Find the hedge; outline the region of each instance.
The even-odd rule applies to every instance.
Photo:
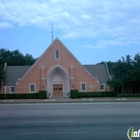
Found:
[[[70,93],[70,97],[73,98],[79,98],[80,96],[79,95],[79,91],[77,90],[71,90]]]
[[[38,98],[41,99],[46,99],[47,97],[47,92],[45,91],[39,91]]]
[[[13,93],[9,94],[0,94],[0,99],[45,99],[47,96],[47,92],[45,91],[39,91],[39,93],[17,93],[11,94]]]
[[[140,97],[140,94],[118,94],[118,97]]]
[[[77,98],[90,97],[116,97],[117,96],[117,92],[113,91],[103,91],[89,92],[80,92],[77,90],[71,90],[70,95],[71,98]]]

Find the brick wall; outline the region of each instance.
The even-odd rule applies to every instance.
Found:
[[[22,79],[18,79],[17,81],[16,90],[17,93],[24,93],[29,92],[29,84],[31,83],[35,83],[36,85],[36,92],[38,92],[40,90],[46,90],[46,80],[48,72],[52,69],[51,68],[57,65],[61,66],[66,70],[69,75],[70,81],[70,89],[78,89],[80,92],[80,84],[81,82],[85,82],[87,86],[87,91],[99,91],[99,85],[98,80],[97,78],[93,78],[85,69],[79,62],[67,49],[60,41],[61,40],[56,39],[48,48],[38,60],[24,76]],[[55,59],[55,54],[56,50],[58,50],[60,54],[60,59],[58,60]]]

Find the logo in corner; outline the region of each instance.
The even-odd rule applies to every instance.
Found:
[[[133,140],[133,138],[137,138],[140,137],[140,129],[137,131],[135,131],[133,127],[130,127],[127,132],[127,136],[129,140]]]

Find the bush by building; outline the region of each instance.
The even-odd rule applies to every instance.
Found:
[[[47,95],[47,92],[45,91],[39,91],[39,93],[22,93],[8,94],[0,94],[0,99],[46,99]]]
[[[113,91],[105,91],[91,92],[80,92],[77,90],[71,90],[70,95],[71,98],[78,98],[91,97],[116,97],[117,96],[117,92]]]

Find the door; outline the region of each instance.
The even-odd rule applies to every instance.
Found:
[[[53,97],[63,97],[63,85],[61,84],[54,84],[53,87]]]

